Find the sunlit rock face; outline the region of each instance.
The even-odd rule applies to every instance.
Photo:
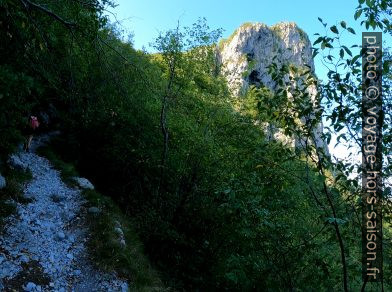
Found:
[[[284,64],[308,70],[314,75],[314,65],[312,54],[311,44],[307,35],[294,23],[283,22],[270,27],[261,23],[247,23],[238,28],[228,39],[221,42],[218,51],[218,57],[221,67],[221,73],[226,77],[230,91],[235,96],[239,97],[247,91],[251,85],[258,87],[263,86],[268,88],[273,92],[277,90],[278,86],[272,79],[268,71],[268,67],[273,63],[277,64],[278,68]],[[278,127],[266,127],[268,136],[295,147],[300,147],[305,141],[299,137],[286,137]],[[327,145],[321,138],[323,128],[321,122],[314,130],[314,134],[317,146],[327,150]],[[309,93],[314,112],[317,111],[317,89],[315,85],[311,85],[305,90]],[[291,86],[301,87],[301,84],[292,84]],[[284,78],[289,81],[289,74]]]

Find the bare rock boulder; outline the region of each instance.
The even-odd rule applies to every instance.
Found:
[[[94,186],[88,179],[79,177],[74,177],[75,182],[76,181],[80,188],[85,189],[87,189],[94,190]]]

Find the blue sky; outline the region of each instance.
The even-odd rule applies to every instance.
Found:
[[[260,22],[270,25],[283,21],[294,21],[308,34],[312,42],[317,38],[314,33],[322,33],[325,29],[316,18],[320,17],[330,25],[339,23],[342,19],[356,31],[357,35],[347,34],[346,42],[350,45],[361,41],[361,29],[358,22],[354,22],[353,15],[358,4],[357,0],[339,0],[321,1],[299,0],[275,0],[241,1],[227,0],[223,1],[203,0],[195,1],[163,0],[116,0],[118,6],[112,11],[125,30],[125,34],[133,32],[135,48],[140,49],[144,46],[147,50],[151,50],[149,43],[153,41],[160,31],[164,31],[175,27],[180,20],[180,25],[187,26],[192,24],[200,17],[206,17],[211,28],[224,28],[223,37],[227,37],[244,22]],[[316,73],[321,79],[327,72],[316,58]]]

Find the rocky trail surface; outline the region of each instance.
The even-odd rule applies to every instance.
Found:
[[[20,152],[13,156],[13,163],[22,167],[26,167],[31,171],[33,178],[24,188],[24,194],[31,202],[27,204],[17,204],[17,211],[7,219],[6,226],[0,238],[0,291],[56,291],[60,292],[73,291],[87,292],[92,291],[128,291],[127,283],[114,275],[100,272],[89,259],[86,244],[88,237],[88,231],[85,220],[86,210],[84,206],[85,201],[79,188],[71,188],[62,182],[59,172],[53,168],[48,160],[35,154],[34,150],[40,143],[38,138],[30,153]]]

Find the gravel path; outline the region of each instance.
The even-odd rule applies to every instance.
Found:
[[[13,215],[8,218],[4,234],[0,239],[0,291],[78,291],[82,292],[97,291],[128,291],[127,283],[116,278],[116,276],[103,273],[95,269],[89,260],[85,244],[88,234],[84,218],[85,208],[82,206],[84,202],[79,189],[70,188],[63,183],[58,171],[54,170],[48,160],[33,153],[20,152],[18,155],[21,161],[26,164],[33,174],[33,180],[26,185],[24,192],[26,197],[32,199],[31,203],[17,205],[17,214]]]

